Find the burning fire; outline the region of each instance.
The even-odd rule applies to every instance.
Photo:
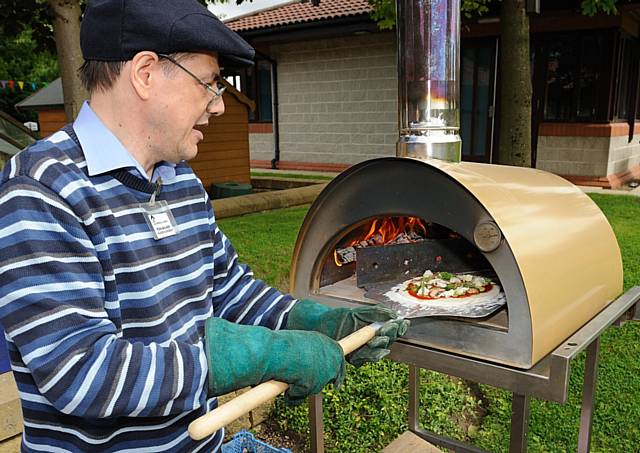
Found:
[[[334,260],[337,266],[341,266],[350,262],[355,261],[355,249],[373,246],[382,246],[392,244],[396,244],[416,242],[421,240],[427,236],[427,229],[423,222],[417,217],[388,217],[381,219],[374,219],[363,229],[367,232],[365,236],[353,240],[341,248],[334,250]]]
[[[368,232],[363,239],[357,239],[348,244],[348,246],[353,246],[359,243],[373,239],[376,245],[386,245],[395,240],[404,233],[410,235],[413,233],[417,233],[416,228],[421,229],[423,238],[427,233],[427,229],[419,218],[413,217],[385,217],[380,223],[380,219],[375,219],[371,221]]]

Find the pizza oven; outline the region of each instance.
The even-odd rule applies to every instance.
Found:
[[[312,205],[299,232],[292,260],[291,291],[298,298],[311,298],[333,307],[383,303],[412,321],[408,333],[394,344],[389,359],[409,364],[408,428],[423,439],[454,451],[477,452],[477,447],[424,430],[419,422],[420,369],[427,369],[512,391],[511,433],[509,451],[526,451],[530,397],[563,403],[567,401],[571,361],[586,350],[578,451],[589,451],[600,337],[608,327],[640,318],[640,286],[624,292],[621,254],[610,224],[593,201],[575,186],[560,177],[537,169],[462,162],[459,115],[460,0],[397,0],[397,14],[399,134],[396,157],[369,160],[351,167],[329,183]],[[428,271],[464,275],[461,280],[482,276],[490,279],[493,286],[483,286],[484,294],[439,300],[413,300],[403,291],[409,281]],[[312,451],[323,452],[322,399],[318,394],[310,400]]]
[[[619,248],[611,227],[598,207],[578,188],[558,176],[534,169],[460,162],[461,150],[458,89],[460,24],[460,0],[398,0],[399,137],[396,157],[371,160],[355,165],[334,179],[313,203],[298,236],[293,259],[291,290],[298,297],[312,297],[332,306],[389,302],[389,291],[411,277],[419,276],[426,270],[476,274],[490,277],[501,289],[500,299],[485,311],[461,313],[450,310],[414,319],[403,343],[426,347],[528,370],[585,324],[622,293],[622,266]]]
[[[502,288],[505,303],[484,317],[431,316],[412,319],[411,327],[403,341],[418,346],[425,346],[519,368],[530,368],[590,320],[622,292],[622,268],[620,252],[611,227],[598,207],[579,189],[560,177],[532,169],[472,163],[451,163],[433,159],[383,158],[364,162],[351,168],[332,181],[312,205],[299,233],[293,256],[292,293],[298,297],[310,297],[331,305],[375,304],[384,299],[383,291],[427,270],[488,275]]]

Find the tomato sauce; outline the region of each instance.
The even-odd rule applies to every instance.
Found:
[[[412,296],[418,299],[425,300],[432,300],[443,299],[438,297],[431,297],[427,295],[426,296],[418,295],[417,290],[418,289],[415,284],[409,283],[407,287],[407,292]],[[478,294],[482,294],[487,292],[491,290],[493,286],[492,283],[484,286],[485,291],[473,294],[467,294],[459,296],[451,296],[446,298],[454,298],[459,299],[477,295]]]

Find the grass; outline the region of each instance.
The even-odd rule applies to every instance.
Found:
[[[311,174],[289,173],[282,173],[278,172],[276,173],[264,172],[260,172],[252,171],[251,174],[252,177],[264,177],[283,178],[292,179],[315,180],[324,180],[328,181],[334,179],[334,176],[325,175],[319,174]]]
[[[242,261],[250,265],[256,277],[284,291],[288,291],[288,279],[293,249],[298,232],[308,208],[304,206],[249,215],[219,220],[219,224],[223,232],[227,235],[238,252]]]
[[[384,361],[357,369],[349,367],[345,385],[339,390],[325,388],[324,405],[325,439],[327,452],[377,452],[406,429],[407,385],[407,366],[397,363]],[[640,323],[627,323],[622,328],[610,328],[602,337],[591,448],[591,452],[640,452]],[[436,373],[422,370],[421,421],[425,428],[442,434],[469,441],[487,451],[508,452],[511,403],[509,393],[487,386],[480,386],[485,402],[483,420],[478,419],[480,403],[464,382]],[[251,265],[256,274],[271,284],[286,288],[291,255],[297,234],[307,208],[292,208],[219,221],[222,227],[237,248],[242,259]],[[584,354],[573,360],[568,403],[564,405],[534,399],[531,405],[528,447],[531,452],[564,452],[576,450],[580,411]],[[634,197],[591,194],[592,198],[607,216],[617,236],[623,257],[625,290],[640,283],[640,227],[640,199]],[[298,432],[308,432],[307,407],[287,408],[278,400],[272,415],[282,429]]]

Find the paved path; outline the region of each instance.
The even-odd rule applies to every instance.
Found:
[[[586,193],[595,193],[607,195],[621,195],[640,196],[640,186],[634,189],[626,190],[621,190],[603,189],[598,187],[582,186],[577,186]]]

